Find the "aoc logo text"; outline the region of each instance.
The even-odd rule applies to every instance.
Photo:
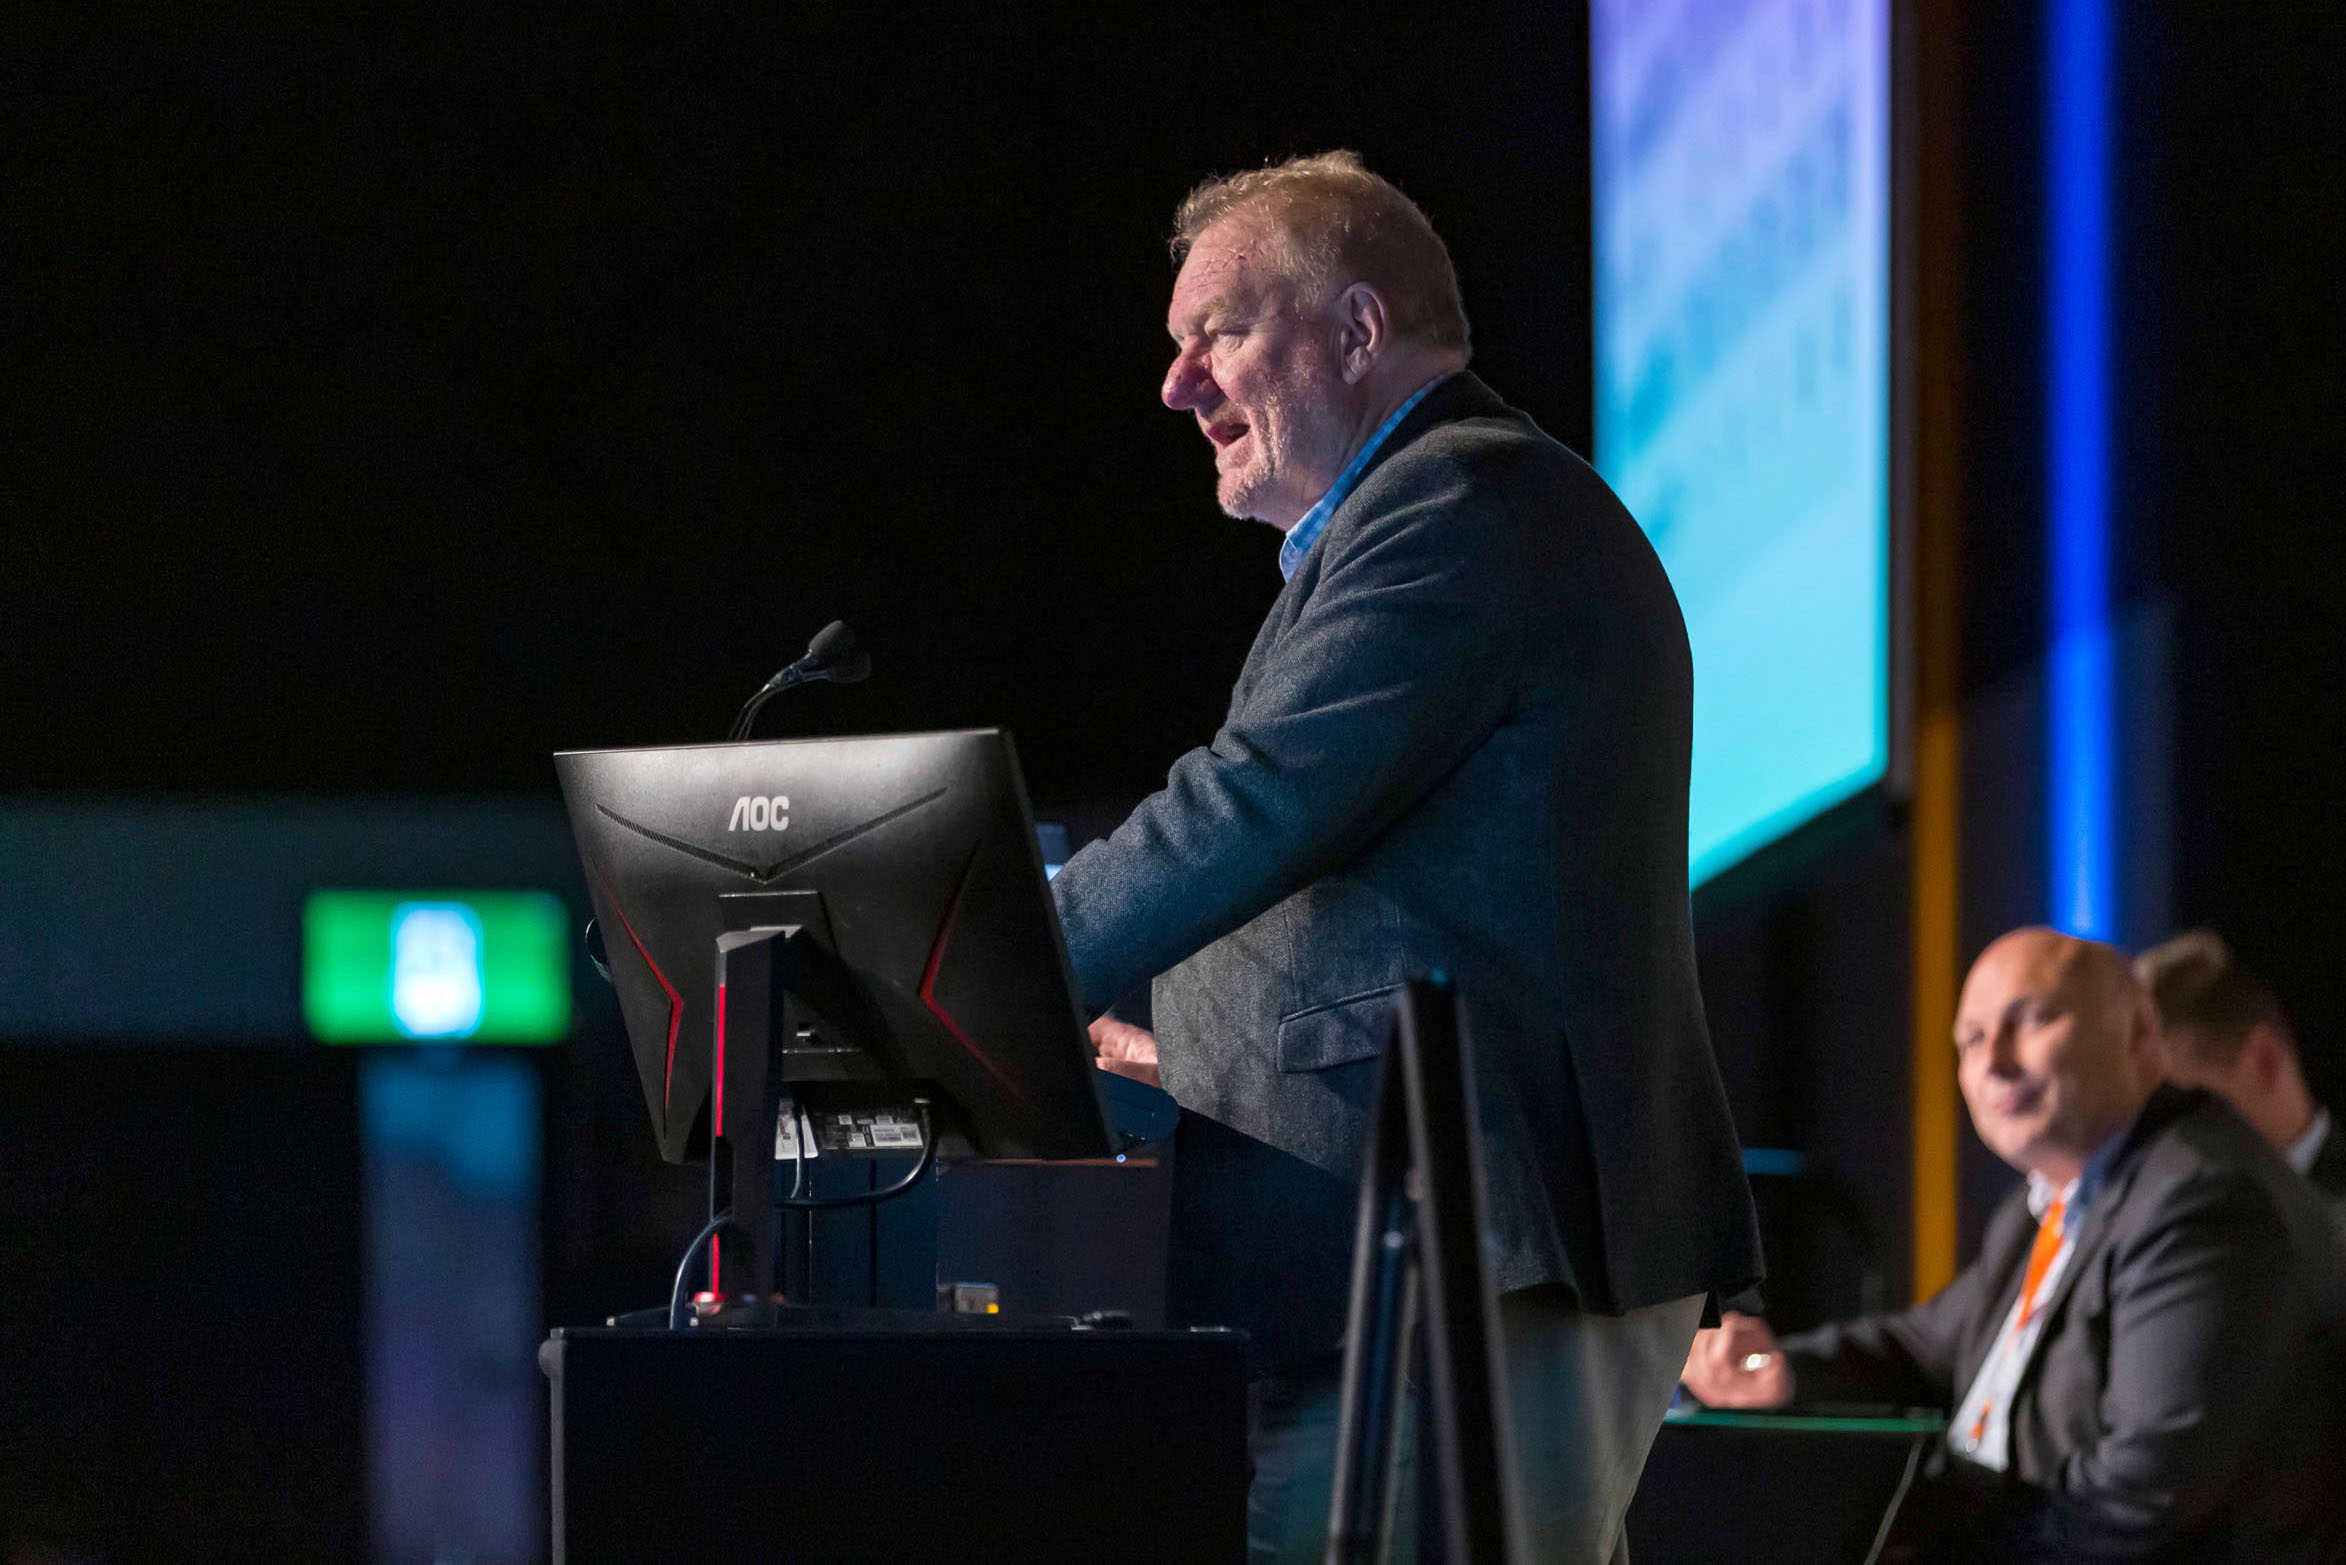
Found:
[[[790,801],[786,795],[770,796],[745,796],[734,801],[727,831],[781,831],[787,829]]]

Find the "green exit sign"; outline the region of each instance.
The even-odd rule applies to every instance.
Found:
[[[321,890],[309,894],[303,912],[303,1012],[313,1036],[331,1045],[441,1040],[538,1044],[558,1042],[568,1032],[571,1016],[570,934],[562,900],[543,892],[477,892]]]

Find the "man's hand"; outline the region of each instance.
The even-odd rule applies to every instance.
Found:
[[[1156,1040],[1151,1032],[1104,1014],[1089,1025],[1088,1032],[1096,1052],[1098,1067],[1161,1088]]]
[[[1719,1328],[1698,1331],[1680,1378],[1688,1390],[1707,1406],[1730,1408],[1771,1408],[1790,1402],[1794,1394],[1794,1376],[1768,1325],[1759,1318],[1726,1311]]]

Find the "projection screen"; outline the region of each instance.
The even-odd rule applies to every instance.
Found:
[[[1890,67],[1888,0],[1593,0],[1592,38],[1595,462],[1647,531],[1668,569],[1686,617],[1696,666],[1690,831],[1692,878],[1697,885],[1887,775],[1890,756],[1890,493],[1889,489]]]

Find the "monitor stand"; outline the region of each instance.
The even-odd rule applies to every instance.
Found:
[[[880,1030],[865,1016],[851,983],[808,922],[727,931],[716,939],[717,996],[711,1115],[709,1220],[694,1248],[705,1239],[709,1253],[703,1322],[764,1327],[776,1321],[780,1211],[795,1210],[808,1214],[806,1283],[814,1281],[812,1213],[825,1208],[873,1205],[916,1190],[933,1172],[940,1129],[933,1101],[892,1071]],[[914,1170],[888,1188],[839,1196],[782,1195],[777,1190],[782,1105],[791,1100],[791,1157],[802,1187],[808,1160],[808,1095],[853,1109],[895,1146],[815,1148],[839,1156],[918,1152]],[[688,1250],[670,1310],[671,1325],[683,1325],[682,1286],[694,1256]],[[794,1304],[837,1304],[801,1297]]]
[[[872,1295],[829,1298],[815,1252],[818,1213],[878,1205],[933,1187],[942,1141],[961,1147],[949,1104],[909,1079],[883,1027],[831,950],[829,921],[819,892],[794,891],[725,894],[728,930],[715,939],[717,995],[712,1078],[708,1220],[677,1269],[666,1318],[669,1326],[763,1326],[848,1311],[876,1316],[903,1312],[879,1310],[883,1223],[870,1225]],[[1105,1072],[1097,1078],[1118,1159],[1130,1147],[1170,1141],[1180,1114],[1163,1090]],[[821,1138],[813,1163],[918,1153],[914,1168],[889,1186],[843,1194],[806,1194],[809,1132]],[[797,1215],[796,1266],[783,1267],[783,1214]],[[791,1102],[792,1158],[781,1157],[778,1143],[784,1101]],[[839,1143],[839,1121],[850,1113],[863,1125],[859,1146]],[[706,1244],[706,1287],[688,1296],[694,1261]],[[777,1286],[788,1269],[798,1273],[786,1306]],[[789,1190],[783,1191],[778,1164],[793,1166]]]

